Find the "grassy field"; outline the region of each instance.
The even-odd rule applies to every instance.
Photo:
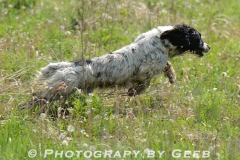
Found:
[[[47,159],[165,159],[192,159],[209,157],[205,159],[240,160],[240,19],[240,0],[227,0],[191,0],[187,1],[179,0],[155,0],[149,1],[143,0],[6,0],[0,0],[0,160]],[[140,34],[160,25],[172,25],[184,23],[193,26],[202,33],[204,41],[211,46],[211,50],[202,59],[189,54],[170,60],[177,72],[177,83],[173,86],[161,75],[152,79],[150,88],[141,95],[134,97],[119,96],[127,90],[96,90],[93,95],[81,95],[77,92],[68,102],[70,115],[57,118],[58,103],[48,105],[49,110],[41,114],[37,108],[34,112],[18,110],[18,104],[27,101],[33,92],[38,89],[34,85],[34,77],[38,70],[51,62],[69,61],[81,58],[89,58],[110,52],[130,43]]]

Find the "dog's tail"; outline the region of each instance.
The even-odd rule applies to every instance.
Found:
[[[73,67],[73,63],[69,62],[61,62],[57,63],[51,63],[45,67],[40,70],[42,71],[38,72],[36,79],[36,81],[40,82],[43,81],[41,82],[45,81],[53,76],[56,72],[65,68]]]
[[[37,74],[36,79],[36,84],[40,86],[44,89],[38,93],[34,93],[32,99],[19,107],[22,109],[34,107],[38,105],[42,105],[47,103],[53,101],[61,99],[61,97],[66,98],[72,94],[77,88],[79,88],[80,83],[83,79],[82,72],[83,74],[83,66],[77,66],[72,62],[61,62],[57,63],[51,63],[45,67],[41,69],[41,71]]]

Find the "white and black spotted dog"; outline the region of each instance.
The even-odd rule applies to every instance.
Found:
[[[40,93],[34,94],[32,99],[23,106],[23,108],[29,108],[33,106],[40,105],[63,98],[66,99],[79,88],[84,92],[88,93],[92,92],[94,88],[102,88],[120,86],[129,88],[127,95],[132,96],[140,93],[149,86],[151,78],[155,75],[162,73],[169,78],[170,83],[174,83],[176,76],[173,68],[168,60],[173,57],[180,55],[182,55],[188,51],[201,57],[203,56],[203,52],[208,52],[210,48],[201,38],[201,34],[195,29],[186,25],[178,25],[174,26],[160,26],[138,36],[133,43],[111,53],[89,59],[72,61],[73,62],[67,62],[51,63],[42,69],[37,76],[37,82],[45,88]]]

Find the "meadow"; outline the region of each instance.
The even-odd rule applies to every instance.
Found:
[[[185,159],[240,160],[240,18],[240,0],[234,0],[192,0],[186,1],[178,0],[68,0],[0,0],[0,160],[47,159],[163,159],[167,160],[178,159]],[[151,82],[151,86],[142,94],[135,97],[122,96],[126,89],[97,90],[92,94],[86,95],[76,92],[67,102],[69,115],[58,115],[59,102],[49,104],[42,110],[38,107],[33,110],[20,110],[18,105],[30,99],[33,92],[39,89],[34,83],[36,72],[51,62],[70,61],[82,58],[89,58],[105,54],[120,48],[130,43],[140,34],[157,26],[183,24],[183,23],[194,27],[202,34],[203,40],[211,46],[211,50],[201,58],[188,54],[170,60],[176,70],[177,78],[176,84],[171,85],[163,75],[156,76]]]

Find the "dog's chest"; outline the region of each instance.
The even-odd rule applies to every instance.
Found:
[[[153,77],[155,75],[162,73],[162,72],[165,67],[168,60],[168,55],[160,50],[156,50],[144,55],[146,56],[145,57],[142,62],[139,68],[139,73],[138,75],[139,79],[147,79]]]

